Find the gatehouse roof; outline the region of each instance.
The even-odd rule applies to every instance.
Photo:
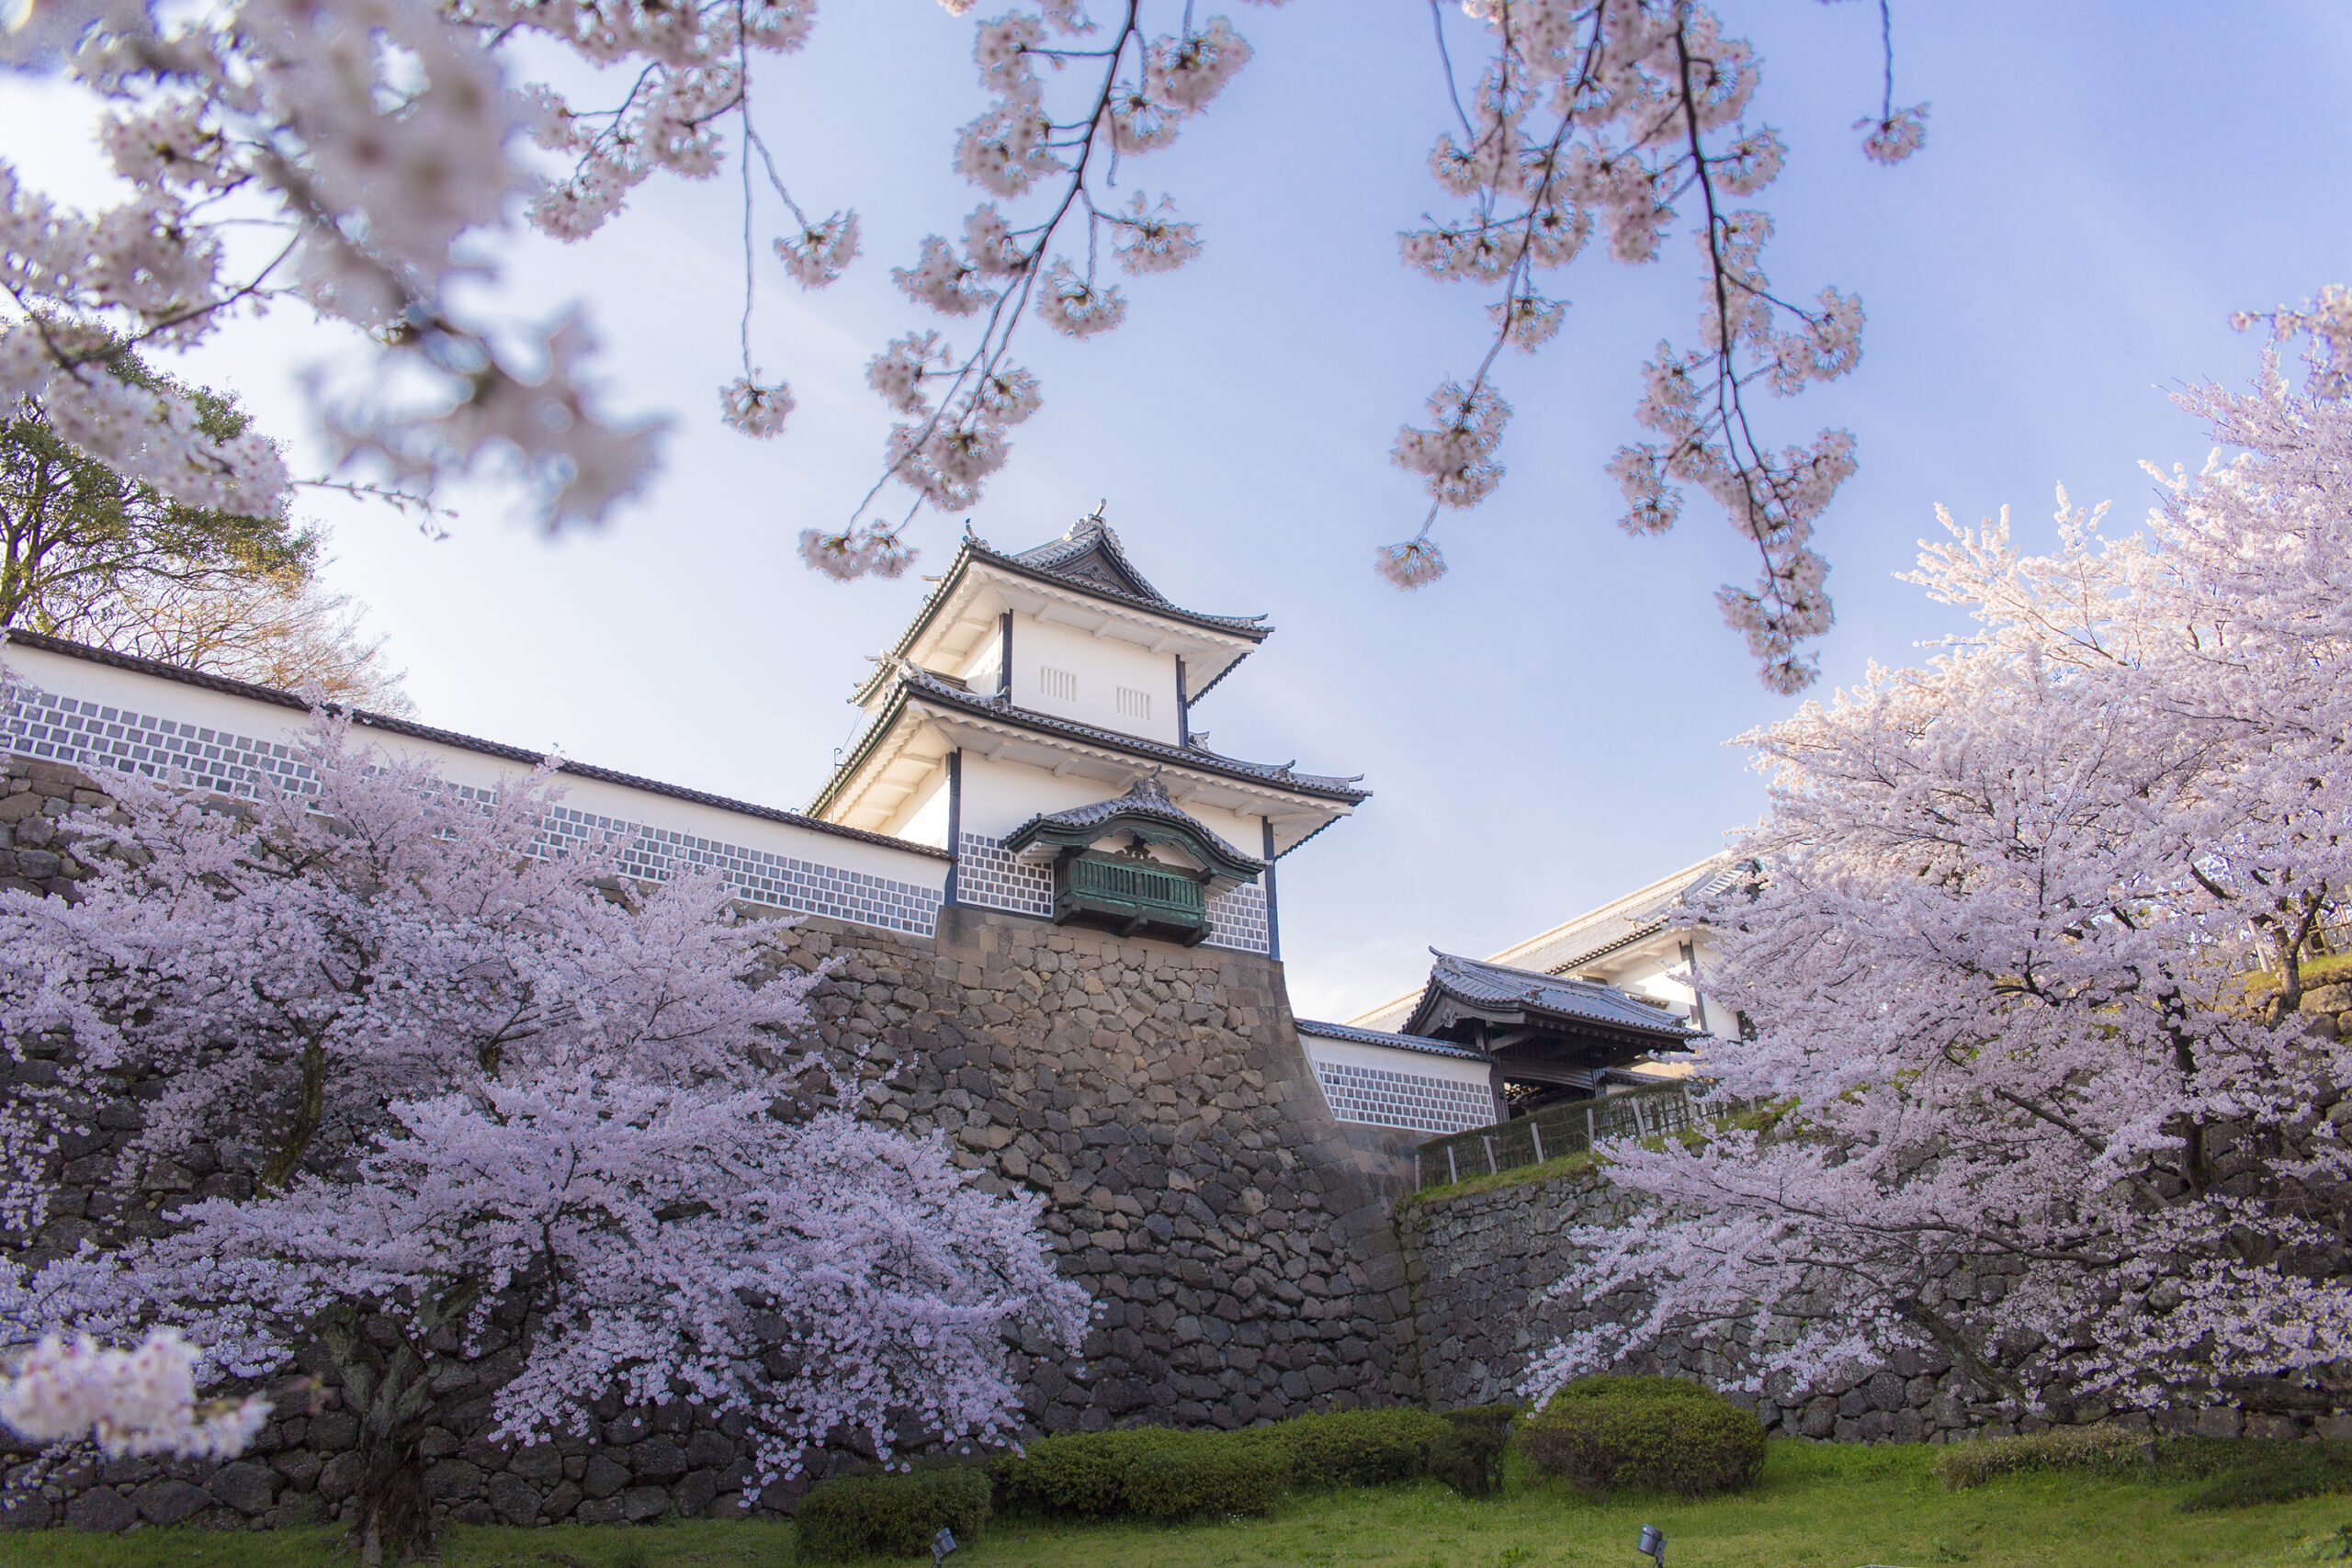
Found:
[[[1420,1000],[1406,1027],[1409,1033],[1440,1033],[1473,1018],[1492,1026],[1612,1039],[1645,1049],[1679,1050],[1703,1033],[1663,1010],[1614,987],[1449,954],[1431,948],[1434,962]]]

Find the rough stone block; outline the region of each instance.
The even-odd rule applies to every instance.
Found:
[[[134,1506],[119,1492],[110,1487],[97,1486],[85,1491],[70,1501],[66,1507],[66,1521],[76,1529],[102,1533],[112,1533],[125,1529],[141,1517]]]
[[[623,1505],[624,1517],[632,1522],[642,1522],[661,1517],[670,1513],[673,1501],[668,1489],[657,1486],[638,1486],[628,1489],[617,1500]]]
[[[595,1453],[589,1458],[581,1486],[590,1499],[602,1500],[610,1497],[628,1485],[631,1478],[629,1470],[612,1457],[603,1453]]]
[[[140,1517],[153,1525],[177,1525],[213,1502],[209,1493],[182,1479],[169,1478],[151,1482],[136,1489],[130,1495],[130,1503]],[[87,1496],[97,1496],[104,1489],[84,1494]]]
[[[428,1465],[424,1472],[424,1484],[426,1494],[436,1502],[453,1503],[480,1495],[484,1477],[481,1468],[466,1461],[451,1459]]]
[[[537,1489],[510,1472],[492,1475],[484,1486],[484,1501],[507,1523],[517,1526],[527,1526],[535,1522],[540,1512],[542,1498]]]
[[[212,1476],[208,1488],[211,1497],[250,1517],[266,1512],[275,1504],[277,1494],[283,1483],[281,1477],[268,1466],[242,1461],[224,1465]]]
[[[684,1475],[689,1468],[686,1453],[678,1444],[667,1438],[656,1438],[634,1446],[628,1455],[628,1462],[635,1475],[641,1480],[666,1481]]]
[[[327,1504],[340,1503],[356,1493],[361,1471],[359,1457],[356,1451],[345,1451],[327,1461],[320,1472],[317,1482],[317,1494]]]
[[[678,1514],[683,1517],[693,1518],[706,1517],[719,1494],[719,1475],[713,1470],[698,1470],[689,1473],[680,1481],[673,1495]]]
[[[2197,1435],[2211,1438],[2233,1438],[2242,1435],[2245,1423],[2243,1414],[2235,1409],[2214,1407],[2197,1412],[2193,1428]]]
[[[553,1443],[542,1443],[516,1449],[508,1455],[506,1472],[523,1480],[542,1484],[553,1483],[563,1475],[563,1456]]]

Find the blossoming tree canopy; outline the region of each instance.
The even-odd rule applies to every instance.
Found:
[[[1648,1293],[1646,1309],[1559,1342],[1531,1375],[1535,1392],[1667,1333],[1711,1334],[1746,1359],[1753,1385],[1794,1403],[1822,1379],[1905,1345],[1940,1344],[1976,1382],[2017,1399],[2047,1386],[2124,1403],[2227,1398],[2256,1410],[2343,1397],[2324,1370],[2352,1348],[2340,1201],[2352,1160],[2331,1111],[2351,1074],[2333,1021],[2300,1012],[2312,940],[2352,881],[2352,407],[2290,389],[2275,372],[2250,396],[2207,388],[2183,397],[2237,456],[2167,478],[2167,498],[2141,535],[2111,538],[2061,497],[2062,549],[2044,558],[2018,552],[2004,521],[1926,549],[1916,581],[1979,621],[1923,669],[1874,671],[1866,685],[1749,738],[1772,782],[1770,815],[1747,842],[1764,868],[1760,886],[1712,909],[1725,952],[1716,985],[1756,1021],[1758,1038],[1710,1065],[1728,1092],[1784,1108],[1770,1134],[1727,1126],[1698,1151],[1614,1148],[1611,1179],[1657,1201],[1650,1219],[1625,1232],[1589,1235],[1593,1260],[1559,1287],[1589,1301],[1623,1287]]]
[[[225,1459],[243,1453],[272,1412],[267,1395],[206,1401],[197,1393],[198,1352],[176,1330],[160,1327],[131,1350],[109,1349],[85,1334],[69,1342],[54,1335],[45,1337],[0,1377],[0,1423],[39,1443],[92,1441],[109,1458],[154,1454]]]
[[[200,1140],[235,1159],[243,1178],[109,1253],[86,1249],[0,1285],[12,1323],[124,1338],[157,1318],[187,1330],[218,1372],[247,1379],[322,1353],[362,1427],[356,1536],[369,1551],[402,1551],[430,1532],[416,1441],[447,1404],[495,1390],[493,1436],[525,1442],[586,1427],[585,1402],[617,1388],[637,1403],[683,1398],[743,1418],[760,1486],[795,1470],[803,1449],[854,1429],[885,1455],[906,1427],[947,1438],[1005,1433],[1017,1403],[1005,1348],[1024,1333],[1074,1353],[1089,1303],[1056,1273],[1037,1227],[1037,1198],[995,1199],[971,1187],[939,1139],[912,1140],[855,1119],[854,1064],[825,1064],[795,1042],[814,976],[776,963],[767,921],[741,918],[716,879],[687,874],[646,889],[617,875],[617,844],[553,855],[541,833],[557,791],[545,773],[486,792],[456,788],[417,765],[355,750],[345,723],[319,718],[300,751],[313,791],[270,789],[234,811],[131,777],[108,781],[125,820],[77,819],[78,852],[99,868],[77,902],[0,893],[0,1035],[65,1041],[63,1082],[21,1092],[1,1112],[12,1224],[39,1218],[47,1143],[111,1085],[158,1077],[167,1085],[117,1177],[130,1191],[143,1168]],[[834,1072],[835,1109],[809,1103],[792,1076]]]
[[[661,431],[605,413],[591,374],[592,333],[576,318],[528,330],[452,297],[455,282],[490,270],[481,237],[521,221],[561,241],[588,240],[657,172],[709,178],[740,147],[746,268],[741,369],[719,395],[725,423],[754,437],[783,432],[796,396],[752,362],[750,312],[764,252],[800,288],[831,284],[861,255],[857,213],[804,209],[785,174],[816,149],[769,147],[752,118],[754,66],[809,42],[814,0],[721,0],[647,9],[483,0],[235,0],[200,8],[43,0],[0,38],[0,66],[72,80],[102,103],[101,147],[131,198],[84,213],[0,171],[0,260],[18,312],[0,323],[0,397],[38,396],[67,441],[187,504],[266,515],[281,503],[290,475],[266,442],[206,442],[186,400],[98,373],[107,344],[187,350],[275,300],[292,299],[383,344],[387,373],[320,399],[336,448],[406,494],[463,472],[503,471],[533,495],[551,529],[599,522],[650,480]],[[1627,446],[1614,462],[1637,530],[1668,526],[1686,482],[1714,495],[1759,554],[1759,579],[1722,597],[1776,687],[1811,679],[1800,646],[1828,624],[1812,526],[1853,460],[1842,432],[1775,452],[1756,434],[1750,389],[1785,394],[1850,370],[1859,354],[1860,304],[1832,288],[1803,306],[1772,293],[1758,263],[1770,219],[1726,205],[1769,186],[1785,158],[1778,135],[1747,120],[1759,79],[1752,51],[1688,0],[1464,0],[1450,26],[1486,60],[1457,74],[1441,6],[1434,53],[1459,122],[1438,137],[1429,164],[1452,212],[1400,237],[1407,265],[1492,291],[1492,332],[1470,373],[1443,379],[1429,428],[1407,427],[1393,453],[1430,491],[1422,530],[1377,558],[1391,581],[1416,587],[1444,569],[1428,524],[1493,492],[1509,412],[1495,386],[1503,346],[1532,352],[1555,334],[1566,302],[1547,282],[1600,232],[1618,262],[1651,262],[1687,216],[1702,265],[1699,346],[1659,350],[1637,418],[1657,439]],[[1039,408],[1041,385],[1013,356],[1027,321],[1080,340],[1114,331],[1130,310],[1122,282],[1183,266],[1205,242],[1163,191],[1114,186],[1129,164],[1169,147],[1253,58],[1234,21],[1167,0],[1014,0],[969,22],[984,107],[954,136],[953,166],[988,197],[890,268],[909,301],[961,327],[911,329],[872,358],[866,378],[895,412],[874,491],[840,527],[804,535],[803,557],[833,577],[903,570],[913,507],[967,508],[1012,451],[1008,433]],[[614,103],[587,104],[517,74],[517,49],[556,49],[628,85]],[[1894,106],[1890,73],[1883,100],[1860,125],[1867,155],[1891,164],[1920,145],[1925,109]],[[890,479],[912,491],[906,515],[874,510]]]

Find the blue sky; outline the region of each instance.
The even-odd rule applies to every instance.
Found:
[[[1696,285],[1687,240],[1639,271],[1591,255],[1566,275],[1569,321],[1544,354],[1506,365],[1508,481],[1494,501],[1443,525],[1451,576],[1408,597],[1371,575],[1370,552],[1419,523],[1418,484],[1386,461],[1396,425],[1481,352],[1482,300],[1405,273],[1393,237],[1436,199],[1422,158],[1446,117],[1423,6],[1405,0],[1300,0],[1278,11],[1231,6],[1257,58],[1173,150],[1127,165],[1136,188],[1172,194],[1208,247],[1189,269],[1132,286],[1128,325],[1091,343],[1028,340],[1047,399],[972,520],[999,547],[1033,545],[1102,499],[1133,558],[1176,602],[1216,613],[1267,613],[1280,631],[1194,715],[1222,751],[1367,777],[1372,801],[1283,863],[1284,942],[1298,1010],[1341,1017],[1419,982],[1428,945],[1483,953],[1707,853],[1761,807],[1760,784],[1727,739],[1792,710],[1758,685],[1712,592],[1753,568],[1703,500],[1666,539],[1625,538],[1603,463],[1629,435],[1640,362],[1661,335],[1690,342]],[[1765,265],[1782,292],[1857,291],[1870,317],[1858,374],[1765,412],[1777,440],[1851,428],[1862,463],[1820,529],[1839,622],[1822,648],[1826,687],[1953,628],[1951,614],[1899,581],[1940,502],[1968,521],[2011,503],[2027,540],[2047,540],[2053,484],[2134,517],[2152,494],[2138,461],[2201,463],[2208,444],[2165,394],[2187,380],[2251,376],[2259,346],[2225,320],[2352,277],[2342,178],[2352,14],[2333,4],[1896,4],[1897,101],[1932,104],[1927,150],[1893,171],[1865,163],[1849,127],[1878,100],[1875,7],[1780,2],[1726,8],[1764,60],[1755,118],[1781,129],[1792,157],[1765,202],[1780,229]],[[582,247],[521,241],[503,253],[503,300],[537,317],[576,300],[598,325],[615,407],[675,416],[666,472],[649,498],[601,536],[547,544],[481,491],[439,543],[379,510],[316,504],[334,531],[334,583],[369,604],[426,722],[780,806],[804,805],[855,721],[845,694],[922,596],[914,579],[836,587],[798,566],[797,531],[837,524],[869,484],[889,414],[862,384],[865,359],[923,317],[888,284],[927,232],[955,233],[978,196],[948,170],[953,131],[983,103],[968,61],[970,30],[927,0],[830,0],[807,53],[761,65],[759,122],[809,209],[859,208],[866,256],[833,290],[805,296],[765,263],[754,355],[800,401],[786,436],[756,445],[717,425],[715,388],[733,375],[741,243],[736,179],[650,182],[607,232]],[[296,378],[345,344],[285,307],[178,367],[243,392],[274,434],[311,442]],[[0,138],[28,174],[96,198],[78,103],[0,83]],[[944,565],[961,522],[924,515],[918,573]]]

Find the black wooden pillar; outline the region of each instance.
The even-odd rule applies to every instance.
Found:
[[[948,808],[947,846],[951,856],[942,900],[944,906],[955,906],[957,902],[960,858],[961,750],[950,750],[946,760],[949,797]]]
[[[1278,962],[1281,957],[1279,935],[1274,832],[1270,819],[1261,817],[1261,843],[1265,870],[1261,874],[1264,893],[1269,940],[1269,957]]]

